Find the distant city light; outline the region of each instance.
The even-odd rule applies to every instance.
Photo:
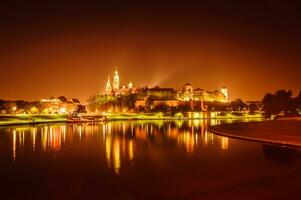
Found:
[[[60,112],[59,110],[60,114],[65,114],[66,113],[66,109],[67,108],[64,107],[60,108]]]

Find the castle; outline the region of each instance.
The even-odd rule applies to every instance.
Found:
[[[192,85],[188,83],[183,86],[182,90],[176,90],[172,88],[162,88],[158,86],[151,88],[146,87],[138,88],[139,87],[133,88],[133,85],[131,81],[126,85],[121,86],[119,74],[117,68],[115,68],[112,83],[109,75],[107,82],[105,86],[105,95],[118,96],[136,93],[137,97],[136,105],[144,105],[146,101],[149,97],[154,98],[154,100],[164,104],[170,104],[167,102],[171,102],[171,105],[174,106],[178,105],[182,102],[192,101],[193,102],[228,102],[228,90],[225,86],[219,90],[209,91],[202,89],[198,88],[194,89]]]
[[[121,87],[119,74],[117,68],[116,66],[114,73],[112,83],[109,75],[105,88],[105,94],[109,95],[118,96],[116,95],[121,95],[134,92],[133,91],[133,85],[131,81],[126,86],[124,85],[122,86]]]

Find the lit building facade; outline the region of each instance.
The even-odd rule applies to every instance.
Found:
[[[47,114],[72,114],[80,104],[80,101],[77,99],[70,99],[68,100],[63,98],[58,98],[50,97],[52,98],[41,99],[40,104],[41,104],[43,109],[42,112],[42,113]]]
[[[190,84],[188,83],[183,86],[183,89],[178,91],[178,100],[185,101],[195,101],[214,102],[228,102],[228,89],[225,87],[221,88],[220,92],[219,90],[209,91],[198,88],[194,89],[193,90],[193,86]]]
[[[171,107],[175,107],[180,105],[184,105],[186,104],[192,107],[195,105],[200,104],[203,110],[203,102],[228,102],[228,90],[224,86],[221,90],[207,91],[199,88],[193,89],[193,85],[188,83],[183,86],[182,90],[176,90],[172,88],[162,88],[158,87],[150,88],[145,88],[139,89],[138,93],[138,99],[135,104],[137,108],[142,106],[143,108],[146,104],[146,100],[150,97],[154,106],[161,105],[163,104]]]
[[[229,101],[228,97],[229,96],[228,91],[228,90],[225,86],[221,88],[221,92],[225,97],[225,102],[228,102]]]
[[[119,73],[116,67],[112,79],[109,75],[107,82],[105,86],[105,95],[117,96],[129,94],[133,93],[137,94],[136,107],[140,106],[144,106],[147,99],[151,98],[154,104],[159,104],[157,105],[164,104],[173,107],[183,104],[186,102],[193,102],[197,103],[200,102],[203,106],[203,102],[228,102],[228,90],[225,86],[219,90],[209,91],[198,88],[194,89],[192,84],[186,83],[181,90],[176,90],[172,88],[162,88],[158,86],[151,88],[146,87],[140,88],[134,88],[131,81],[126,85],[121,85]]]

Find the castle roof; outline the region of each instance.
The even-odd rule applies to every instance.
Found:
[[[193,85],[189,83],[185,83],[187,84],[184,84],[184,86],[191,86]]]
[[[155,86],[157,87],[150,88],[146,90],[153,91],[173,91],[171,92],[176,91],[172,88],[160,88],[159,86]]]
[[[197,88],[192,91],[204,91],[204,89],[198,88]]]

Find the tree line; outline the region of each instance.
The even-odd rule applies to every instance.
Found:
[[[204,102],[202,106],[201,100],[193,103],[189,101],[185,102],[181,102],[178,106],[169,106],[164,103],[157,104],[153,103],[158,100],[156,96],[151,95],[146,98],[144,106],[136,106],[135,103],[139,98],[138,94],[125,94],[117,96],[105,95],[97,95],[91,96],[88,100],[87,110],[91,112],[104,112],[108,111],[115,112],[129,111],[138,112],[153,112],[174,113],[178,112],[199,111],[243,111],[248,110],[246,111],[254,112],[261,107],[252,103],[250,104],[245,103],[243,100],[239,99],[229,102]]]
[[[269,117],[273,115],[277,115],[281,114],[287,116],[295,116],[300,114],[301,110],[301,91],[300,91],[298,96],[294,97],[292,97],[292,91],[290,90],[285,90],[281,89],[283,90],[279,90],[273,94],[269,93],[267,93],[264,97],[262,101],[263,107],[264,112],[267,117]]]

